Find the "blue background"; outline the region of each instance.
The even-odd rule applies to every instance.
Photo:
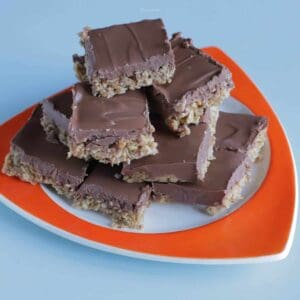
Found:
[[[72,69],[71,58],[72,53],[81,51],[76,34],[85,25],[97,27],[147,18],[163,17],[169,32],[180,31],[192,38],[197,46],[218,45],[240,64],[258,85],[274,107],[286,129],[294,150],[296,162],[299,168],[299,125],[300,102],[299,95],[300,43],[299,38],[300,20],[299,16],[300,6],[296,1],[178,1],[180,5],[159,1],[59,1],[8,1],[0,0],[0,30],[1,34],[0,61],[0,104],[0,123],[31,104],[73,83],[75,79]],[[274,263],[239,266],[204,266],[180,265],[143,261],[112,255],[87,248],[65,240],[41,229],[0,205],[0,299],[118,299],[241,299],[300,299],[299,279],[300,275],[300,239],[297,234],[289,257],[283,261]]]

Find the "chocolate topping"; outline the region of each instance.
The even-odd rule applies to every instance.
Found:
[[[73,106],[72,104],[73,113],[70,120],[69,131],[71,136],[78,142],[87,140],[90,137],[109,137],[111,138],[123,136],[133,136],[140,132],[149,131],[151,125],[148,116],[148,109],[146,96],[141,90],[129,91],[124,94],[115,96],[110,99],[96,97],[91,95],[87,87],[81,83],[77,83],[73,89]]]
[[[168,195],[172,201],[186,203],[208,205],[213,205],[221,202],[226,193],[226,190],[230,188],[230,186],[241,179],[244,174],[244,171],[246,167],[246,154],[242,153],[223,150],[215,152],[215,160],[212,161],[205,178],[204,182],[193,183],[171,184],[153,183],[154,193],[160,193]]]
[[[160,87],[170,102],[176,102],[182,98],[186,92],[196,89],[204,85],[214,76],[220,73],[222,69],[220,65],[204,54],[198,49],[193,46],[191,40],[177,36],[171,39],[172,48],[174,52],[176,69],[174,77],[171,83]]]
[[[252,115],[228,113],[220,112],[219,117],[217,124],[216,135],[216,145],[215,147],[217,150],[222,149],[234,150],[242,152],[247,151],[259,132],[266,128],[268,123],[266,118]]]
[[[122,172],[123,175],[131,176],[136,173],[141,173],[146,174],[148,178],[154,180],[162,177],[171,176],[176,178],[180,181],[190,181],[192,182],[197,180],[197,172],[198,162],[204,163],[202,161],[207,159],[207,149],[209,145],[208,141],[211,136],[207,124],[202,123],[193,127],[190,135],[180,138],[171,133],[166,127],[163,122],[156,118],[152,118],[152,121],[155,128],[154,138],[158,144],[159,153],[153,156],[144,157],[144,158],[133,161],[129,164],[124,165]]]
[[[267,125],[266,119],[262,117],[253,116],[242,114],[234,114],[221,112],[218,120],[216,136],[217,142],[214,154],[216,159],[211,162],[203,182],[193,183],[171,184],[153,183],[154,193],[158,194],[162,193],[168,195],[172,201],[209,205],[220,204],[227,191],[243,177],[247,168],[253,163],[248,157],[246,151],[253,142],[259,132],[265,129]]]
[[[161,19],[155,20],[144,20],[139,22],[112,26],[99,29],[88,30],[84,41],[84,45],[86,53],[86,58],[87,74],[90,80],[96,71],[98,76],[102,78],[112,79],[122,75],[131,76],[136,71],[150,70],[157,71],[163,65],[173,63],[174,58],[164,25]]]
[[[176,69],[172,82],[168,84],[162,85],[154,84],[150,92],[155,100],[164,103],[162,105],[164,112],[175,110],[174,105],[179,101],[183,100],[189,102],[195,99],[200,99],[204,102],[209,98],[219,89],[223,86],[232,86],[231,76],[229,72],[226,68],[198,49],[193,46],[191,39],[183,39],[179,33],[173,35],[171,42],[172,48],[174,52]]]
[[[64,92],[49,98],[47,98],[43,101],[42,106],[43,114],[47,116],[47,118],[53,121],[56,125],[56,126],[60,127],[66,131],[68,128],[69,120],[71,116],[72,112],[72,108],[71,108],[73,100],[72,97],[72,92],[73,91],[69,90],[64,91]]]
[[[46,135],[40,123],[40,121],[42,114],[41,105],[39,105],[33,113],[30,119],[12,140],[12,147],[22,154],[22,161],[33,165],[35,170],[39,171],[44,177],[54,177],[58,183],[68,183],[75,186],[82,181],[86,171],[87,165],[84,161],[74,158],[67,159],[68,148],[61,144],[52,143],[47,140]]]
[[[133,210],[137,208],[141,205],[148,201],[150,193],[150,188],[144,184],[129,184],[121,180],[117,179],[115,175],[120,173],[120,168],[116,167],[111,167],[107,165],[101,164],[97,164],[92,172],[88,176],[83,183],[78,191],[81,196],[88,195],[96,199],[100,198],[104,200],[110,201],[117,202],[120,208],[120,209],[124,209]]]

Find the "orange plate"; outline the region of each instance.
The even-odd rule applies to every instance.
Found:
[[[10,207],[33,222],[55,233],[85,245],[112,252],[141,258],[157,260],[190,263],[241,263],[276,260],[286,257],[291,246],[295,229],[297,206],[297,188],[295,166],[291,150],[286,136],[280,122],[265,98],[244,72],[238,67],[236,63],[218,48],[211,47],[204,50],[230,69],[236,86],[231,95],[247,106],[254,114],[267,116],[269,120],[269,136],[271,151],[271,159],[268,173],[260,188],[251,199],[237,211],[223,219],[202,227],[171,233],[149,234],[119,231],[92,224],[69,213],[52,201],[45,193],[39,185],[33,186],[2,174],[0,176],[0,186],[1,200]],[[11,139],[28,118],[33,109],[29,108],[0,126],[1,143],[0,148],[0,163],[3,164],[4,158],[9,149],[9,143]]]

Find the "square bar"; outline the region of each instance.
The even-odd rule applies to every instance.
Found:
[[[77,73],[77,77],[81,80],[87,79],[92,86],[92,91],[93,95],[109,98],[117,94],[125,93],[128,89],[132,90],[151,85],[152,83],[164,84],[171,81],[175,70],[174,57],[167,35],[164,25],[161,19],[154,20],[145,20],[138,22],[112,26],[99,29],[93,29],[87,28],[80,34],[81,42],[85,49],[85,57],[84,61],[78,56],[74,56],[74,68]]]
[[[140,229],[142,226],[142,222],[144,211],[150,203],[151,188],[147,185],[140,183],[129,184],[119,179],[117,175],[119,174],[120,170],[118,167],[112,167],[102,164],[97,164],[77,191],[75,197],[73,204],[75,207],[87,210],[91,210],[98,211],[105,214],[111,218],[113,227],[127,227]]]
[[[220,117],[217,128],[217,145],[215,153],[215,157],[210,166],[203,182],[193,183],[173,184],[153,183],[154,196],[156,200],[165,201],[172,201],[193,204],[205,209],[206,212],[213,215],[229,207],[241,199],[241,191],[245,184],[250,180],[252,167],[260,152],[264,144],[266,136],[267,121],[265,118],[239,114],[232,114],[220,113]],[[223,128],[226,130],[218,131]]]
[[[71,199],[75,191],[83,181],[86,175],[87,163],[81,160],[75,158],[67,159],[68,148],[60,143],[50,143],[40,123],[42,115],[41,104],[35,110],[29,120],[11,141],[10,151],[6,157],[2,172],[10,176],[16,176],[23,180],[33,184],[42,183],[50,185],[59,193]]]
[[[123,179],[128,182],[158,181],[159,182],[195,182],[198,180],[203,180],[211,159],[213,159],[213,148],[215,139],[206,123],[201,123],[193,127],[190,135],[180,138],[171,133],[163,122],[157,118],[152,118],[152,123],[155,127],[155,131],[154,136],[155,140],[158,144],[158,154],[133,161],[129,164],[124,164],[122,171]]]
[[[73,89],[73,104],[72,108],[73,112],[69,124],[69,138],[68,138],[70,154],[73,156],[84,159],[88,159],[92,158],[103,163],[118,164],[122,162],[128,162],[149,155],[153,155],[157,153],[157,144],[154,140],[153,135],[154,127],[150,124],[147,99],[144,93],[140,90],[130,91],[124,94],[115,96],[109,100],[92,96],[88,88],[83,84],[76,84]]]
[[[179,33],[178,33],[173,35],[171,42],[175,57],[176,70],[172,82],[163,85],[155,84],[149,88],[149,94],[154,104],[161,113],[166,123],[171,130],[182,136],[190,134],[189,124],[198,124],[203,117],[203,113],[207,107],[213,107],[218,112],[219,106],[224,99],[228,97],[233,86],[231,75],[228,69],[200,50],[193,46],[191,39],[183,39]],[[217,118],[216,116],[209,125],[214,129]]]

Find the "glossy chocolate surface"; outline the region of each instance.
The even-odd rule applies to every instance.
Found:
[[[167,35],[164,25],[160,18],[155,20],[145,20],[138,22],[119,25],[114,25],[109,27],[89,30],[84,41],[84,45],[86,53],[86,60],[87,74],[90,80],[95,74],[101,78],[113,79],[123,75],[130,76],[136,71],[141,71],[148,70],[156,71],[165,64],[174,63],[173,53]]]
[[[154,101],[165,118],[171,113],[185,109],[180,109],[175,105],[179,102],[183,104],[181,107],[185,107],[185,105],[194,101],[200,100],[206,103],[209,99],[213,97],[216,91],[220,91],[224,88],[231,88],[233,84],[231,80],[230,72],[223,66],[194,46],[193,45],[191,39],[185,39],[178,33],[173,35],[171,42],[175,57],[175,62],[176,70],[172,82],[167,84],[161,85],[155,84],[151,87],[149,87],[149,94],[153,103]]]
[[[81,83],[77,83],[73,89],[73,103],[72,107],[73,113],[70,121],[69,130],[70,135],[77,141],[84,141],[92,137],[103,138],[128,137],[136,135],[142,132],[149,132],[151,124],[150,125],[147,100],[146,96],[141,90],[129,91],[124,94],[115,96],[109,99],[92,96],[87,86]]]
[[[12,145],[14,149],[16,149],[21,156],[21,161],[30,165],[38,172],[40,172],[42,176],[46,177],[48,176],[53,178],[60,184],[63,182],[68,182],[73,185],[81,182],[86,173],[87,163],[84,161],[74,158],[67,159],[68,148],[62,144],[49,142],[43,129],[40,123],[42,112],[41,106],[39,104],[28,121],[12,140]]]
[[[232,150],[236,150],[242,152],[247,151],[248,147],[252,144],[258,133],[265,129],[267,127],[268,123],[266,118],[253,115],[243,114],[228,113],[220,112],[216,130],[216,144],[215,148],[218,150],[223,149]]]
[[[211,137],[207,124],[203,123],[193,127],[190,135],[180,138],[170,132],[163,122],[157,118],[152,118],[152,122],[155,128],[154,138],[158,145],[158,154],[133,161],[129,164],[125,164],[122,170],[122,175],[132,176],[137,173],[144,173],[148,179],[154,181],[159,178],[168,177],[177,178],[178,181],[190,181],[192,182],[197,180],[197,168],[199,163],[201,163],[207,159],[207,151]]]
[[[117,204],[120,209],[130,209],[134,210],[149,200],[150,194],[150,187],[142,183],[138,183],[130,184],[122,181],[118,175],[120,172],[120,167],[112,167],[107,165],[101,164],[97,164],[85,180],[78,191],[78,194],[82,196],[87,195],[96,199],[100,199],[110,201],[112,201]]]

